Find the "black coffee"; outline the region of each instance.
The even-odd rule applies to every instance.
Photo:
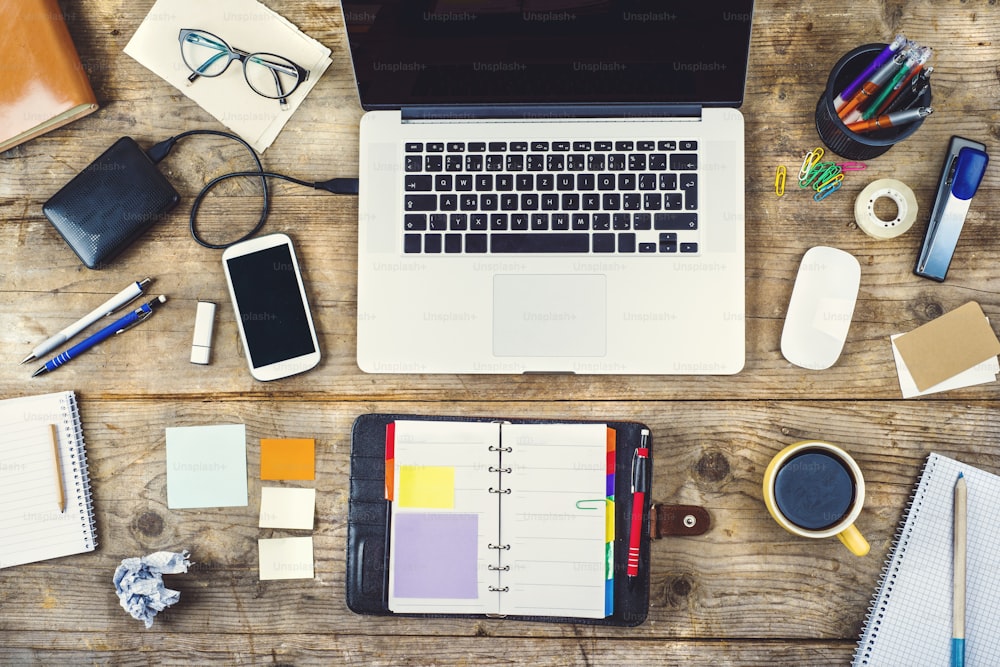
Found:
[[[849,468],[838,458],[823,450],[806,449],[787,460],[776,475],[774,485],[775,501],[780,511],[789,521],[805,530],[824,530],[836,525],[849,513],[855,498],[855,484]]]

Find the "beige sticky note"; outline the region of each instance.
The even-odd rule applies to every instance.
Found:
[[[298,537],[263,539],[258,539],[259,551],[259,580],[302,579],[309,579],[314,578],[313,545],[312,537]]]
[[[306,530],[312,530],[314,522],[316,493],[314,488],[270,487],[262,487],[261,492],[259,527]]]
[[[918,389],[922,391],[958,374],[1000,353],[1000,344],[979,304],[975,302],[969,302],[896,339],[895,344]]]

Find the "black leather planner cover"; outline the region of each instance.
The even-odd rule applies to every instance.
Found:
[[[179,195],[146,154],[131,137],[123,137],[42,205],[44,214],[87,268],[98,269],[112,259],[175,206],[180,200]]]
[[[555,420],[443,417],[385,414],[366,414],[357,418],[352,426],[346,580],[347,605],[353,612],[361,614],[409,616],[388,610],[389,544],[390,503],[385,498],[385,449],[387,424],[399,420],[475,421],[525,423],[555,423]],[[613,615],[601,619],[543,616],[503,616],[509,620],[536,621],[621,626],[637,626],[646,620],[649,605],[650,541],[648,526],[651,494],[647,492],[644,505],[638,576],[629,582],[626,572],[631,514],[631,472],[633,453],[640,443],[640,431],[647,426],[633,422],[601,422],[616,430],[616,462],[615,485],[616,527],[614,553]],[[486,618],[486,615],[425,614],[421,617],[455,617]],[[652,443],[650,438],[650,477],[652,469]],[[558,420],[558,423],[574,423],[574,420]]]

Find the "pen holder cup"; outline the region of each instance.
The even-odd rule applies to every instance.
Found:
[[[834,100],[872,61],[887,45],[874,43],[858,47],[847,53],[836,63],[829,76],[825,90],[818,102],[815,117],[818,134],[825,145],[835,153],[848,160],[866,160],[880,156],[896,144],[911,136],[922,124],[923,118],[900,126],[876,130],[865,134],[852,132],[839,117],[834,107]],[[929,106],[931,101],[931,89],[929,85],[920,98],[919,106]]]

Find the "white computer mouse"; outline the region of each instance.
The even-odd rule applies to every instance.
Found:
[[[860,284],[860,264],[853,255],[832,247],[819,246],[809,249],[803,256],[791,296],[781,337],[781,352],[788,361],[803,368],[818,370],[829,368],[837,361],[843,349],[852,319]]]

